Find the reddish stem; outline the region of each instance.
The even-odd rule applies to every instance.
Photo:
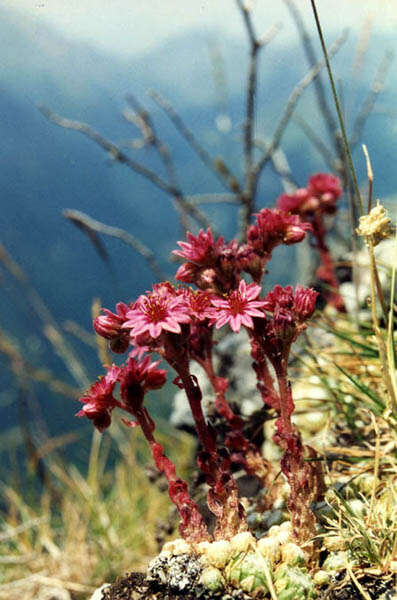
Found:
[[[278,413],[280,412],[279,397],[275,389],[273,378],[269,370],[268,361],[263,346],[263,341],[261,333],[257,334],[254,332],[250,334],[251,351],[251,355],[254,361],[253,366],[257,379],[257,388],[261,395],[264,404],[275,409]]]
[[[243,466],[248,475],[256,476],[262,484],[268,488],[269,466],[263,457],[260,449],[254,444],[247,439],[243,431],[244,425],[244,420],[233,412],[226,399],[225,393],[228,386],[228,381],[224,378],[217,376],[214,371],[211,357],[208,357],[204,360],[198,361],[204,369],[215,392],[215,407],[219,414],[224,417],[231,429],[230,433],[226,436],[225,445],[233,452],[232,457],[232,461]]]
[[[192,543],[196,543],[211,539],[208,530],[196,504],[190,497],[188,491],[187,483],[176,475],[175,465],[171,461],[164,453],[163,448],[155,439],[153,434],[155,427],[154,423],[147,410],[144,406],[136,407],[134,411],[129,410],[137,420],[150,446],[153,458],[157,468],[164,474],[168,482],[168,489],[170,498],[177,508],[181,518],[180,531],[183,538]]]
[[[283,432],[287,436],[293,435],[293,427],[291,421],[291,416],[295,407],[293,401],[290,386],[287,377],[287,358],[282,358],[279,363],[275,361],[274,365],[279,389],[279,395],[280,409],[279,413],[283,428]]]
[[[197,360],[204,370],[210,382],[215,393],[215,407],[219,414],[225,418],[233,430],[242,430],[244,423],[243,419],[234,413],[227,401],[225,393],[228,387],[228,380],[222,377],[217,376],[214,370],[211,357],[206,357],[205,360]]]
[[[231,473],[231,461],[228,452],[224,449],[217,450],[216,443],[216,434],[206,423],[201,404],[202,395],[200,388],[187,369],[181,368],[178,372],[183,385],[191,408],[196,430],[204,451],[198,455],[198,465],[205,474],[207,483],[210,488],[208,494],[208,506],[217,518],[217,526],[214,533],[215,539],[229,539],[239,532],[247,530],[246,518],[244,509],[239,501],[237,485]]]
[[[317,270],[317,276],[328,285],[330,289],[325,292],[327,302],[336,308],[340,312],[347,312],[342,298],[339,292],[339,282],[336,276],[334,262],[329,249],[325,241],[326,235],[326,228],[325,228],[322,215],[316,214],[312,222],[313,228],[313,234],[316,240],[320,258],[320,266]]]
[[[279,362],[274,364],[278,382],[280,399],[280,416],[276,423],[277,430],[273,440],[285,451],[281,461],[281,468],[290,486],[290,495],[287,502],[287,506],[290,512],[294,536],[300,544],[316,536],[315,517],[310,507],[313,501],[318,499],[323,490],[322,472],[317,468],[304,460],[304,449],[300,435],[291,422],[291,418],[294,408],[291,390],[287,375],[287,357],[283,357]]]
[[[202,399],[202,394],[200,388],[191,376],[189,372],[181,369],[178,373],[180,377],[188,399],[195,425],[196,431],[203,449],[212,456],[216,454],[216,433],[209,428],[206,422],[201,403]]]

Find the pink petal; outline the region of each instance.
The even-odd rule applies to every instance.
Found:
[[[224,308],[226,309],[230,307],[229,301],[222,300],[218,299],[211,299],[211,303],[215,306],[220,308]]]
[[[246,314],[252,316],[264,318],[265,316],[265,314],[261,311],[255,308],[248,307],[245,311]]]
[[[145,322],[141,322],[134,325],[131,331],[131,335],[134,337],[139,335],[142,333],[143,333],[148,330],[149,326],[149,323]]]
[[[254,285],[251,284],[247,289],[246,298],[251,301],[252,301],[256,298],[257,298],[261,290],[261,286],[253,284]]]
[[[224,325],[228,322],[231,316],[232,315],[226,314],[228,313],[224,313],[220,315],[216,321],[216,329],[218,329]]]
[[[266,301],[264,300],[254,300],[249,302],[249,307],[257,308],[261,308],[265,306],[266,305]]]
[[[242,279],[239,284],[239,286],[238,291],[244,296],[246,292],[247,288],[247,284],[246,284],[245,280]]]
[[[253,327],[253,322],[251,317],[246,313],[247,314],[242,315],[241,317],[241,321],[243,325],[252,329]]]
[[[164,321],[162,321],[162,327],[167,330],[176,333],[180,333],[181,329],[179,323],[173,319],[169,318],[168,318]]]
[[[149,333],[152,338],[156,338],[160,335],[162,328],[161,324],[159,323],[149,323],[148,325]]]
[[[239,314],[235,316],[231,316],[229,321],[231,327],[235,333],[238,333],[241,327],[242,322],[242,318],[241,314]]]

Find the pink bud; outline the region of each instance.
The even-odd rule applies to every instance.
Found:
[[[316,300],[318,296],[318,292],[311,288],[306,288],[297,284],[294,297],[294,311],[299,320],[304,320],[309,319],[312,315],[315,309]]]

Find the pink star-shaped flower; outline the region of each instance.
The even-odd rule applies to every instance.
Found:
[[[264,300],[257,300],[262,287],[253,283],[247,285],[245,281],[241,279],[238,290],[233,290],[226,299],[214,298],[211,301],[216,311],[212,319],[217,329],[228,323],[234,332],[238,333],[242,325],[252,329],[254,327],[252,317],[265,318],[264,311],[258,310],[264,306]]]
[[[183,258],[197,265],[204,265],[211,264],[225,245],[223,237],[219,237],[215,243],[210,227],[206,230],[208,231],[200,230],[197,236],[195,236],[191,233],[187,231],[187,242],[181,241],[177,242],[181,249],[173,251],[174,254]]]
[[[193,321],[201,321],[213,317],[214,309],[211,303],[212,294],[199,290],[194,290],[191,288],[183,288],[179,291],[179,295],[183,297],[188,307],[189,313]]]
[[[175,333],[180,333],[181,329],[180,324],[189,323],[191,319],[188,313],[188,307],[185,300],[182,296],[176,296],[170,290],[167,294],[167,287],[163,287],[145,295],[141,295],[136,302],[133,308],[127,314],[127,320],[122,327],[130,330],[130,334],[133,338],[147,332],[151,338],[158,338],[163,330]]]

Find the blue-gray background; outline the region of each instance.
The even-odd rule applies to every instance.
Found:
[[[110,27],[108,44],[97,36],[106,36],[106,23],[88,35],[68,29],[61,20],[41,18],[32,10],[22,11],[24,1],[15,7],[6,3],[0,8],[1,70],[0,89],[1,189],[0,235],[3,246],[25,272],[59,324],[72,319],[90,331],[91,326],[90,307],[94,296],[111,309],[120,298],[126,302],[151,286],[153,278],[143,259],[116,240],[103,240],[111,258],[112,273],[100,259],[86,237],[62,217],[63,208],[78,209],[107,224],[125,228],[155,251],[163,267],[171,276],[175,267],[167,261],[179,235],[178,220],[169,198],[142,178],[115,162],[93,143],[76,132],[62,130],[45,120],[37,108],[41,103],[69,118],[86,121],[118,145],[127,146],[139,133],[122,118],[126,93],[133,92],[152,112],[160,134],[170,148],[183,189],[188,194],[223,191],[216,179],[204,169],[191,150],[145,93],[151,87],[165,95],[212,155],[222,155],[240,176],[242,171],[242,130],[248,47],[234,2],[229,2],[231,28],[216,15],[202,26],[184,16],[187,24],[163,32],[158,11],[151,22],[147,9],[142,9],[142,28],[137,10],[129,33],[127,12],[122,44]],[[264,52],[259,62],[258,133],[270,137],[293,86],[309,70],[298,37],[286,12],[274,16],[282,19],[286,27]],[[345,19],[353,25],[350,37],[333,62],[342,93],[349,127],[367,93],[386,49],[395,50],[394,26],[373,28],[358,78],[352,76],[358,48],[370,26],[359,12],[355,22],[351,5]],[[67,383],[74,384],[72,377],[42,334],[42,325],[26,299],[26,291],[1,267],[0,290],[0,327],[17,342],[25,357],[37,367],[47,367]],[[395,111],[397,87],[393,63],[379,100],[364,130],[363,139],[371,152],[377,197],[394,195],[397,177],[395,150]],[[8,368],[9,360],[0,355],[0,450],[5,463],[8,450],[21,442],[15,428],[18,423],[18,389]],[[51,436],[84,425],[72,416],[79,405],[36,385],[34,395]],[[298,183],[304,185],[309,174],[325,168],[321,158],[292,121],[282,144]],[[321,136],[325,134],[312,89],[305,91],[297,109]],[[258,206],[271,205],[282,190],[278,177],[268,167],[261,181]],[[236,208],[222,204],[207,211],[227,237],[234,234]],[[271,280],[291,280],[293,257],[276,253],[271,272]],[[90,377],[94,379],[101,369],[94,352],[77,342],[76,350]],[[150,167],[161,171],[161,164],[150,149],[131,151],[131,155]],[[217,90],[211,51],[215,48],[221,57],[225,86]],[[268,29],[275,19],[260,9],[256,23],[259,32]],[[333,21],[327,13],[331,27],[325,27],[330,42],[338,36],[343,19]],[[231,119],[231,130],[223,134],[214,123],[221,112]],[[362,181],[365,173],[361,151],[356,151],[356,161]],[[164,30],[173,14],[164,14]],[[317,48],[313,24],[307,21]],[[134,51],[128,52],[128,34]],[[123,1],[117,18],[122,20]]]

